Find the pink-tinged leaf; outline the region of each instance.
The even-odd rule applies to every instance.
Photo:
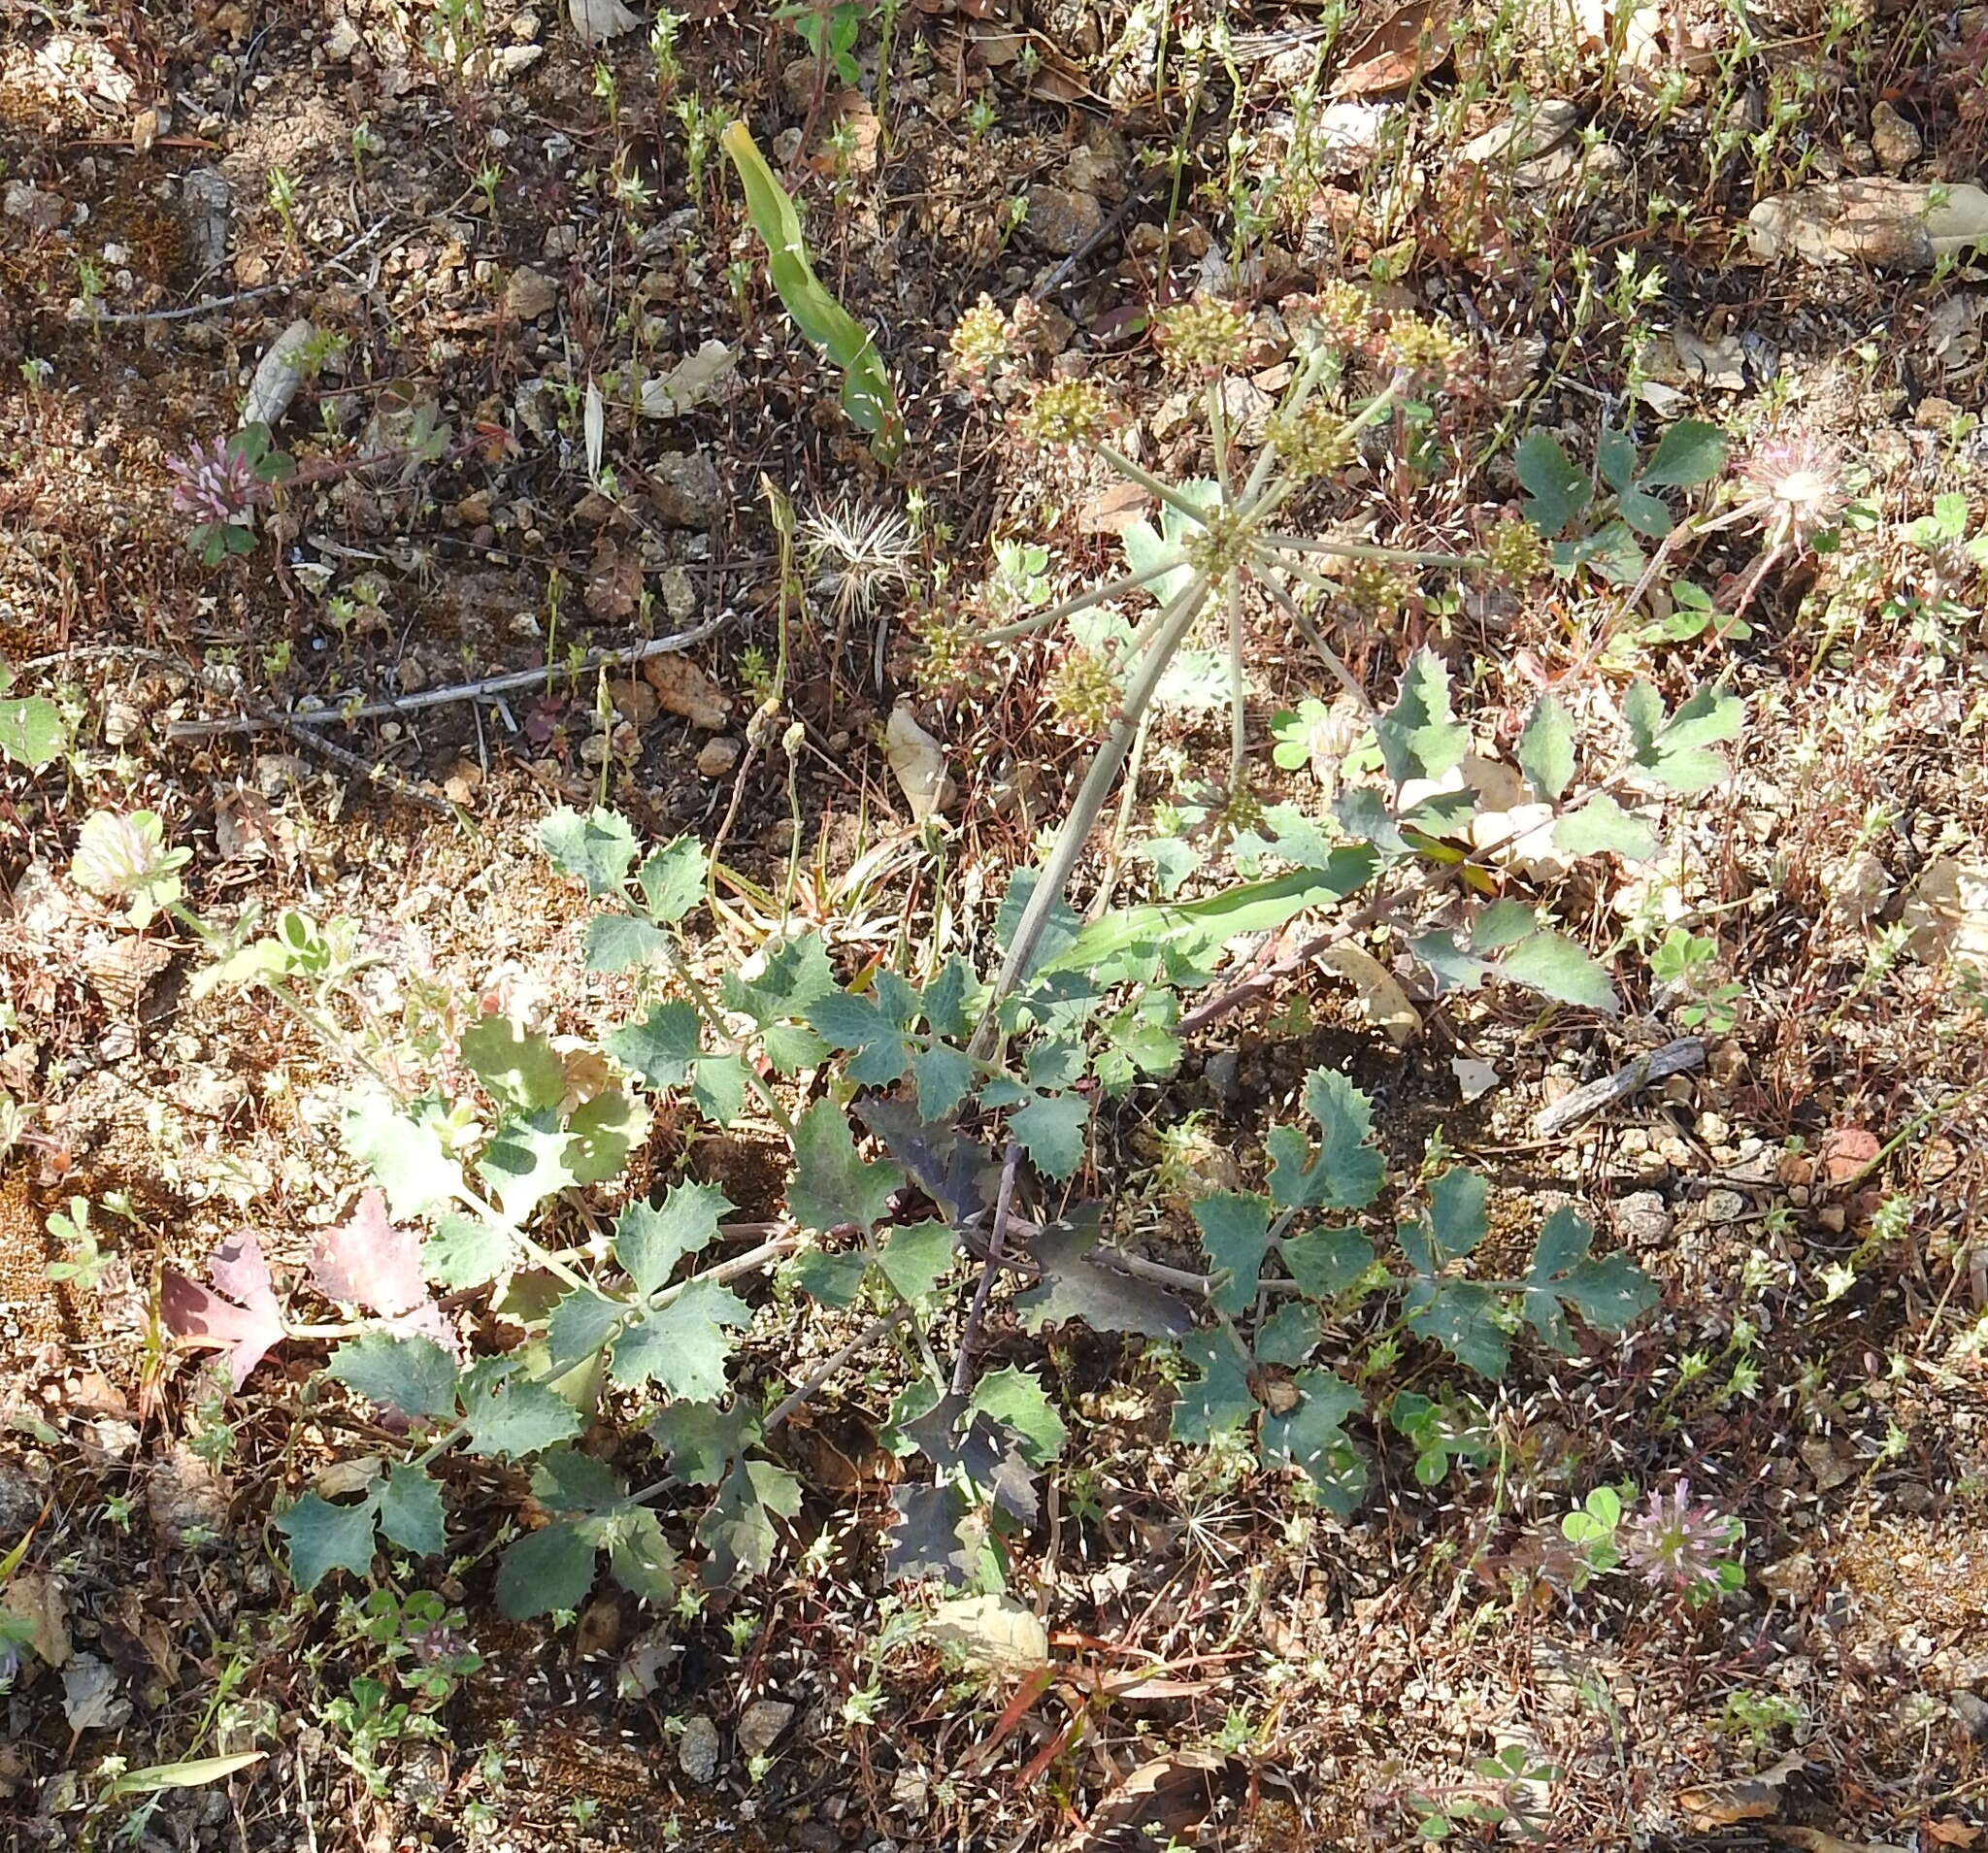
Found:
[[[160,1305],[162,1317],[169,1331],[183,1343],[218,1349],[227,1354],[232,1388],[238,1393],[256,1365],[284,1336],[282,1321],[267,1266],[253,1234],[242,1234],[220,1243],[208,1263],[215,1283],[237,1298],[225,1298],[169,1268],[163,1274]]]
[[[418,1236],[412,1230],[399,1227],[388,1218],[384,1195],[375,1188],[361,1194],[350,1221],[320,1236],[308,1261],[315,1279],[328,1298],[341,1304],[359,1306],[390,1318],[408,1313],[424,1305],[429,1298],[420,1269]]]

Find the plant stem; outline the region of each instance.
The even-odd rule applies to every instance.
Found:
[[[744,1045],[727,1027],[701,984],[691,972],[674,936],[664,935],[664,950],[673,971],[684,986],[701,1020],[727,1050],[739,1057],[747,1082],[791,1143],[797,1137],[796,1124],[768,1082],[761,1076]]]
[[[975,641],[984,644],[1011,641],[1142,586],[1183,565],[1185,555],[1176,548],[1169,548],[1144,568],[1043,612],[1005,626],[978,634]]]
[[[1384,563],[1476,568],[1488,563],[1482,554],[1464,555],[1447,552],[1397,548],[1332,539],[1316,539],[1266,532],[1257,538],[1263,548],[1333,556]]]
[[[1091,830],[1107,802],[1163,674],[1201,613],[1210,589],[1207,579],[1199,573],[1165,609],[1157,622],[1152,642],[1125,692],[1119,719],[1094,759],[1029,896],[969,1053],[987,1060],[1000,1037],[999,1009],[1031,970],[1036,949],[1053,908],[1061,901]]]
[[[906,1301],[891,1311],[872,1321],[855,1337],[821,1364],[776,1407],[762,1426],[762,1434],[770,1434],[780,1427],[841,1369],[853,1358],[906,1320],[914,1309],[911,1302]]]
[[[1109,446],[1095,446],[1096,453],[1115,471],[1140,485],[1199,526],[1207,526],[1209,512],[1176,487],[1163,481]]]
[[[965,1397],[972,1383],[972,1356],[991,1292],[993,1282],[1000,1267],[1012,1203],[1021,1150],[1018,1140],[1009,1139],[998,1194],[989,1232],[988,1254],[964,1326],[950,1383],[951,1395]]]

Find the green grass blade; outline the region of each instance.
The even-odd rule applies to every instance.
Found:
[[[771,279],[794,324],[842,371],[841,404],[851,420],[870,437],[878,459],[889,465],[903,447],[903,426],[891,382],[869,333],[828,293],[812,270],[796,208],[765,161],[744,122],[735,120],[724,131],[721,142],[740,178],[749,219],[767,247]]]

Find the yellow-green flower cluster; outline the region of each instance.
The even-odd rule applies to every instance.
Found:
[[[1011,327],[988,294],[982,293],[977,303],[961,317],[950,337],[949,345],[953,376],[971,389],[979,390],[988,383],[996,369],[1011,356]]]
[[[1356,560],[1349,563],[1342,582],[1343,594],[1356,612],[1370,618],[1377,619],[1395,616],[1417,592],[1414,576],[1405,567],[1382,561]]]
[[[1508,516],[1499,523],[1485,541],[1483,549],[1492,571],[1497,577],[1513,585],[1524,585],[1541,577],[1551,563],[1548,545],[1532,524],[1522,519]]]
[[[1387,357],[1397,369],[1438,385],[1442,382],[1465,348],[1462,342],[1448,331],[1413,316],[1396,316],[1386,331],[1384,346]]]
[[[1106,733],[1117,718],[1121,705],[1120,689],[1107,660],[1095,651],[1079,646],[1071,648],[1045,680],[1045,694],[1061,725],[1073,735],[1094,737]]]
[[[1103,435],[1107,422],[1107,404],[1102,390],[1095,382],[1079,380],[1051,381],[1038,388],[1019,421],[1025,434],[1040,444],[1056,445],[1094,441]]]
[[[1328,475],[1353,460],[1355,442],[1347,436],[1344,419],[1326,405],[1309,404],[1294,415],[1278,414],[1270,420],[1266,434],[1284,464],[1287,475],[1298,480],[1311,480]]]
[[[1188,563],[1212,582],[1220,582],[1242,564],[1247,553],[1250,532],[1249,524],[1240,515],[1224,506],[1206,511],[1202,527],[1191,527],[1180,543]]]
[[[1206,377],[1242,364],[1246,355],[1249,333],[1248,319],[1241,310],[1202,294],[1159,312],[1154,330],[1163,361],[1171,371]]]

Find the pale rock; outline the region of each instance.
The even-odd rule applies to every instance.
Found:
[[[1988,190],[1968,182],[1934,187],[1888,178],[1869,178],[1813,185],[1758,202],[1747,216],[1747,238],[1752,255],[1765,262],[1792,253],[1814,265],[1861,263],[1909,270],[1929,270],[1940,255],[1965,255],[1988,239]]]
[[[363,39],[349,18],[341,14],[323,42],[323,49],[327,57],[335,62],[348,61],[363,45]]]
[[[712,734],[724,729],[729,717],[730,702],[715,682],[681,651],[671,651],[646,659],[641,666],[642,675],[655,692],[662,709],[689,720],[693,726]]]
[[[514,272],[506,287],[503,304],[506,314],[519,321],[533,321],[550,312],[559,300],[559,286],[554,280],[541,272],[526,268]]]
[[[670,526],[709,529],[716,524],[723,511],[724,487],[715,466],[703,451],[693,450],[660,455],[647,472],[652,501],[659,517]]]
[[[1887,173],[1896,175],[1920,158],[1925,145],[1919,130],[1888,102],[1880,100],[1872,109],[1871,146],[1878,165]]]
[[[714,1721],[703,1714],[695,1714],[686,1721],[678,1748],[678,1767],[686,1778],[701,1785],[712,1782],[717,1772],[720,1750],[719,1735]]]
[[[1070,188],[1040,184],[1029,188],[1023,233],[1032,244],[1057,256],[1072,255],[1102,228],[1105,215],[1102,204],[1095,195]]]
[[[796,1716],[796,1706],[789,1703],[772,1699],[762,1699],[747,1706],[736,1727],[735,1737],[740,1752],[748,1757],[766,1755]]]
[[[708,742],[698,753],[695,763],[699,775],[709,779],[716,779],[731,772],[739,759],[742,749],[739,741],[725,737],[720,737]]]
[[[1545,98],[1466,143],[1457,152],[1455,159],[1466,165],[1492,166],[1510,161],[1523,162],[1544,154],[1572,136],[1580,127],[1579,108],[1569,99]]]
[[[1881,910],[1892,890],[1889,877],[1882,861],[1869,848],[1854,853],[1826,872],[1824,881],[1832,914],[1846,925],[1859,926],[1869,923]]]
[[[282,420],[302,381],[308,349],[317,337],[312,321],[299,317],[287,325],[265,351],[250,381],[242,415],[243,424],[263,424],[273,429]]]

